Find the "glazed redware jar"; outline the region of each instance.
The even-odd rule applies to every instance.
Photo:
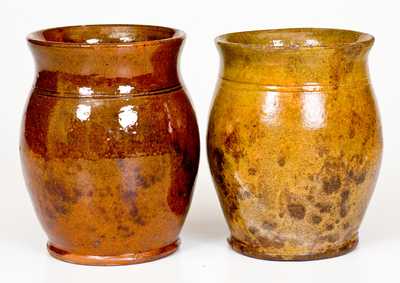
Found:
[[[178,77],[177,62],[184,35],[181,31],[163,27],[132,25],[96,25],[55,28],[36,32],[27,36],[36,64],[36,79],[23,118],[20,147],[24,176],[38,217],[49,238],[48,249],[51,255],[62,260],[75,263],[97,265],[117,265],[143,262],[163,257],[175,251],[179,243],[178,236],[189,208],[199,160],[199,134],[194,111]]]
[[[300,28],[296,29],[268,30],[232,33],[218,37],[217,42],[222,58],[221,74],[210,116],[208,132],[208,154],[210,166],[222,207],[231,232],[229,242],[234,250],[249,256],[265,259],[288,260],[309,260],[341,255],[353,249],[357,245],[359,227],[375,185],[380,165],[382,146],[381,126],[375,100],[368,75],[367,56],[374,40],[371,35],[345,30]]]

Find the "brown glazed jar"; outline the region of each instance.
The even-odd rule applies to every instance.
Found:
[[[171,254],[177,249],[179,243],[178,236],[189,208],[199,160],[199,135],[194,111],[178,76],[177,62],[184,35],[181,31],[163,27],[134,25],[95,25],[56,28],[34,32],[27,37],[35,60],[37,70],[36,79],[23,117],[20,150],[25,179],[38,217],[49,238],[48,249],[51,255],[62,260],[79,264],[100,265],[118,265],[145,262]]]
[[[376,104],[368,76],[367,55],[374,41],[373,37],[367,34],[345,30],[300,28],[243,32],[222,35],[216,39],[222,58],[221,74],[209,120],[208,137],[208,156],[211,170],[223,210],[231,232],[229,242],[233,249],[246,255],[262,259],[285,260],[309,260],[337,256],[350,251],[357,246],[359,227],[375,185],[380,165],[382,149],[381,127]]]

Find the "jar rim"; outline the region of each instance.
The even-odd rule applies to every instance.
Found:
[[[374,41],[374,37],[370,34],[351,30],[328,28],[284,28],[282,29],[271,29],[253,30],[228,33],[218,36],[215,40],[218,45],[225,45],[246,48],[250,48],[268,50],[288,50],[327,49],[334,49],[358,45],[372,45]]]
[[[88,48],[109,47],[123,47],[155,45],[171,41],[184,40],[185,34],[183,31],[169,27],[149,25],[129,24],[96,24],[94,25],[84,25],[64,26],[38,30],[27,35],[27,41],[32,44],[36,45],[62,47],[84,47]]]

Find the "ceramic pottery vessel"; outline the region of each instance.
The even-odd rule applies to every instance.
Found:
[[[163,257],[175,251],[179,243],[178,237],[190,203],[199,161],[199,134],[194,111],[178,77],[177,64],[178,56],[184,37],[183,32],[162,27],[131,25],[100,25],[56,28],[32,33],[27,37],[37,68],[36,80],[24,114],[20,146],[24,176],[38,217],[49,238],[48,249],[51,255],[62,260],[75,263],[97,265],[117,265],[143,262]]]
[[[382,146],[381,128],[377,108],[368,75],[367,54],[374,40],[370,35],[351,31],[324,29],[284,29],[233,33],[221,36],[216,40],[222,57],[221,74],[210,116],[208,132],[208,158],[220,201],[231,232],[229,242],[233,249],[246,255],[263,259],[286,260],[308,260],[337,256],[352,250],[358,243],[358,230],[375,185],[380,165]]]

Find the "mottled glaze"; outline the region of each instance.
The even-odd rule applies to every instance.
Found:
[[[367,55],[374,39],[369,35],[352,31],[325,29],[282,29],[233,33],[218,37],[217,42],[222,58],[221,72],[210,116],[207,141],[209,163],[223,210],[231,232],[229,242],[234,250],[249,256],[265,259],[284,260],[308,260],[336,256],[352,250],[358,242],[358,230],[375,185],[381,160],[382,140],[380,121],[368,74]]]
[[[37,70],[36,79],[23,117],[20,147],[24,176],[38,217],[49,238],[48,249],[51,255],[63,260],[75,263],[97,265],[116,265],[143,262],[163,257],[175,251],[179,243],[178,237],[190,204],[199,158],[199,136],[194,111],[178,77],[177,62],[184,34],[179,31],[162,27],[131,25],[96,25],[58,28],[36,32],[28,35],[28,42],[35,59]]]

